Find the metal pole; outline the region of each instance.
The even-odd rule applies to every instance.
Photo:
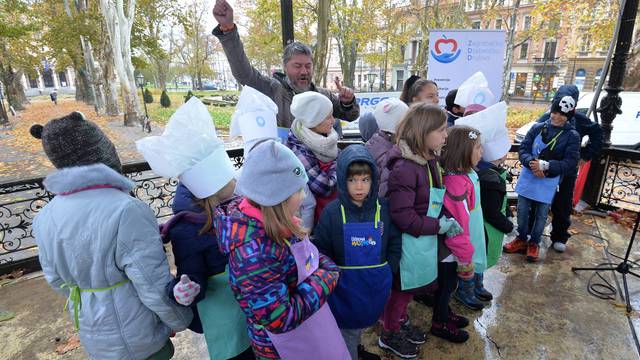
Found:
[[[613,122],[616,116],[621,113],[621,107],[622,101],[619,94],[623,90],[622,86],[626,70],[626,64],[632,40],[639,0],[626,0],[620,21],[620,26],[617,38],[615,50],[609,75],[609,79],[606,89],[607,93],[600,103],[600,107],[597,111],[601,113],[602,126],[603,130],[603,149],[604,151],[611,146],[611,132],[613,128]],[[601,156],[592,162],[589,174],[589,181],[583,196],[584,200],[591,205],[596,205],[599,201],[604,182],[606,178],[608,158],[607,156]],[[606,72],[600,76],[607,77]]]
[[[285,47],[289,44],[294,41],[294,28],[293,11],[292,0],[281,0],[281,9],[282,27],[283,47]]]
[[[149,119],[148,114],[147,107],[144,94],[144,86],[142,83],[140,86],[142,95],[143,105],[144,103],[145,115],[145,119]]]

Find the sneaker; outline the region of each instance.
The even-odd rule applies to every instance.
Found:
[[[357,349],[358,355],[358,360],[381,360],[381,358],[379,355],[366,351],[363,345],[359,344]]]
[[[516,238],[503,246],[503,252],[511,254],[512,253],[525,253],[527,249],[527,242],[518,237],[516,237]]]
[[[526,253],[526,257],[527,261],[531,262],[535,262],[538,260],[539,256],[539,245],[532,242],[531,241],[528,245]]]
[[[423,294],[419,295],[415,295],[413,298],[416,302],[426,306],[429,307],[433,307],[435,302],[435,295],[433,294]]]
[[[427,334],[419,329],[419,328],[414,326],[410,324],[408,320],[405,323],[401,324],[401,330],[405,335],[407,340],[414,344],[418,345],[426,343],[427,338]]]
[[[456,328],[461,329],[466,327],[470,324],[469,320],[465,317],[456,314],[452,311],[450,309],[448,316],[448,322],[454,324]]]
[[[566,244],[561,242],[554,242],[553,245],[553,249],[557,252],[561,253],[565,252],[566,248]]]
[[[380,348],[393,352],[396,356],[407,359],[414,358],[418,355],[418,349],[416,345],[410,342],[404,338],[404,334],[400,331],[394,332],[386,332],[384,330],[378,339],[378,344]]]
[[[454,343],[463,343],[467,341],[469,337],[469,335],[466,331],[459,329],[453,324],[451,322],[445,323],[447,324],[432,322],[431,332],[433,335]]]

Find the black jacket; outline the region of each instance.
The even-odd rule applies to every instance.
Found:
[[[484,219],[488,223],[493,226],[498,230],[504,233],[509,233],[513,230],[514,224],[510,221],[506,215],[500,212],[504,199],[507,195],[506,186],[506,181],[501,178],[500,174],[506,171],[489,162],[481,161],[478,165],[478,174],[480,183],[481,195],[481,203]],[[510,215],[510,213],[507,209],[507,214]]]

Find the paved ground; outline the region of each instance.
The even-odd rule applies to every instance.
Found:
[[[640,330],[640,321],[636,312],[626,316],[619,297],[614,300],[600,300],[588,294],[587,286],[591,273],[571,273],[571,266],[590,266],[609,261],[612,257],[605,252],[606,242],[586,234],[600,235],[608,240],[610,252],[623,255],[630,234],[630,230],[609,220],[583,216],[574,219],[574,230],[580,232],[572,237],[568,250],[565,254],[543,251],[541,261],[536,264],[525,263],[520,255],[504,255],[497,266],[489,270],[486,276],[488,288],[496,297],[491,306],[481,312],[473,313],[452,302],[455,310],[471,318],[473,322],[469,329],[472,338],[465,344],[453,345],[432,337],[421,348],[420,359],[638,359],[638,353],[630,325],[634,324],[636,330]],[[67,314],[63,312],[64,300],[50,289],[41,276],[36,275],[0,288],[0,309],[17,312],[17,318],[0,323],[0,338],[4,339],[0,351],[0,359],[87,359],[81,348],[61,356],[54,354],[55,346],[73,334],[73,328]],[[186,331],[174,338],[177,349],[175,359],[208,359],[206,348],[200,336]],[[418,304],[410,304],[410,316],[415,324],[427,329],[430,324],[431,310]],[[375,344],[378,328],[374,327],[365,333],[364,343],[367,348],[382,355],[385,360],[395,358],[380,351]],[[640,308],[640,279],[630,278],[631,294],[635,308]],[[640,258],[640,247],[635,246],[631,255],[632,260]],[[615,285],[611,272],[603,276]]]

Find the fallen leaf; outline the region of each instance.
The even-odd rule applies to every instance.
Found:
[[[15,317],[16,315],[16,313],[15,312],[7,311],[0,311],[0,322],[6,321],[11,319]]]
[[[77,349],[80,345],[80,341],[78,335],[73,335],[63,344],[57,346],[55,351],[58,355],[62,355],[73,350]]]
[[[568,231],[571,235],[575,235],[579,233],[579,231],[575,229],[569,229]]]
[[[594,221],[593,219],[587,219],[583,221],[584,224],[591,225],[595,222]]]
[[[8,274],[2,275],[0,276],[0,280],[11,279],[17,279],[24,275],[24,269],[17,269]]]

